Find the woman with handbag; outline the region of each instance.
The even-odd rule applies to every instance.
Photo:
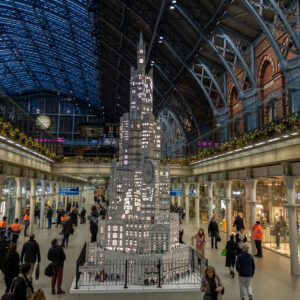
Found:
[[[222,296],[224,293],[224,287],[219,277],[216,273],[215,268],[211,266],[208,266],[205,271],[205,275],[203,279],[202,280],[201,291],[205,292],[203,300],[222,300]]]
[[[229,241],[227,241],[226,248],[226,261],[225,265],[229,268],[230,274],[232,277],[233,279],[235,275],[234,270],[236,259],[236,252],[237,248],[236,244],[234,240],[234,235],[231,235]]]
[[[196,249],[199,254],[203,257],[205,257],[205,242],[206,242],[205,238],[205,234],[203,229],[201,228],[199,228],[197,234],[192,237],[191,240],[191,244],[194,245],[194,241],[196,238]]]

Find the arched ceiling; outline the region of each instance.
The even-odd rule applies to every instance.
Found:
[[[262,37],[266,35],[277,56],[281,56],[280,62],[284,66],[283,54],[291,42],[299,52],[299,32],[295,35],[294,31],[300,31],[299,18],[299,3],[295,0],[121,0],[3,0],[0,4],[1,49],[0,54],[0,84],[11,94],[36,89],[57,90],[68,95],[72,92],[76,98],[92,102],[93,106],[100,109],[101,117],[109,121],[117,122],[121,114],[129,109],[129,91],[130,67],[136,66],[136,47],[140,31],[142,31],[147,50],[147,69],[154,68],[154,109],[157,114],[164,108],[168,109],[177,117],[189,140],[208,130],[227,114],[227,81],[231,79],[236,88],[239,99],[243,100],[257,92],[254,44]],[[288,33],[289,43],[282,45],[273,39],[276,30],[283,33]],[[235,76],[240,73],[244,76]]]

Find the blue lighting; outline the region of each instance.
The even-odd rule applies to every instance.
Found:
[[[12,95],[30,91],[49,90],[69,95],[72,90],[72,96],[92,104],[95,107],[99,108],[99,101],[97,75],[94,65],[94,60],[95,40],[91,36],[93,21],[93,15],[87,11],[87,0],[34,0],[30,1],[20,0],[1,0],[0,5],[0,85],[8,93]]]

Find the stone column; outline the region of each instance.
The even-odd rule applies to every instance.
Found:
[[[230,238],[231,232],[231,227],[232,209],[232,196],[231,198],[232,190],[232,181],[226,181],[225,183],[225,187],[226,191],[225,193],[226,199],[225,197],[226,207],[226,232],[227,242]]]
[[[44,224],[45,208],[45,192],[46,186],[45,188],[46,183],[45,180],[41,180],[41,199],[40,216],[40,228],[44,228]]]
[[[292,275],[300,275],[298,256],[298,242],[296,209],[300,206],[296,204],[295,185],[297,180],[297,176],[284,176],[284,179],[286,183],[287,191],[287,197],[288,203],[286,206],[288,207],[289,227],[289,235],[290,255],[291,271]]]
[[[21,224],[21,212],[22,194],[22,190],[24,179],[21,177],[17,177],[15,178],[16,184],[16,194],[15,211],[15,219],[19,219],[19,220]]]
[[[256,252],[256,248],[255,243],[253,239],[253,225],[255,224],[256,220],[256,193],[257,179],[250,179],[248,180],[249,186],[249,191],[250,197],[249,201],[250,209],[250,225],[251,233],[252,251],[253,256]]]
[[[200,183],[196,183],[195,186],[195,211],[196,225],[198,229],[200,226],[200,204],[199,206],[200,198]]]
[[[1,199],[0,200],[0,204],[3,202],[1,201],[5,199],[5,202],[7,202],[7,194],[5,194],[3,193],[4,185],[6,179],[6,175],[0,175],[0,195]],[[7,208],[5,208],[5,212],[4,210],[3,216],[7,216]]]
[[[189,214],[189,200],[190,202],[189,196],[190,198],[189,193],[189,183],[185,183],[187,184],[184,184],[184,192],[185,208],[185,221],[188,225],[189,223],[189,219],[190,221]]]
[[[182,198],[183,196],[177,196],[178,203],[178,207],[182,207]],[[182,189],[182,194],[184,195],[184,187],[182,185],[178,185],[178,188],[181,189]]]
[[[212,218],[213,216],[213,191],[214,183],[212,182],[208,182],[207,187],[208,185],[208,221],[209,223]]]
[[[30,179],[31,190],[30,199],[30,217],[29,234],[35,233],[34,232],[34,219],[35,206],[36,192],[36,188],[37,180],[35,179]]]
[[[53,204],[53,198],[55,194],[54,191],[54,186],[55,182],[53,181],[49,181],[49,187],[50,187],[48,196],[49,198],[49,206],[51,206],[52,208]]]

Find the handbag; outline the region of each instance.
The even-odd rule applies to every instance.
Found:
[[[49,277],[52,277],[52,272],[53,274],[52,267],[52,263],[50,263],[46,268],[44,272],[45,275]]]
[[[221,237],[218,235],[217,234],[216,240],[217,242],[221,242]]]
[[[227,256],[227,249],[224,248],[221,253],[221,256]]]
[[[35,274],[35,279],[38,280],[39,279],[40,271],[40,264],[38,263],[36,267]]]
[[[1,298],[1,300],[15,300],[15,296],[13,287],[15,282],[16,278],[14,278],[11,284],[11,286],[8,293],[5,293]]]

